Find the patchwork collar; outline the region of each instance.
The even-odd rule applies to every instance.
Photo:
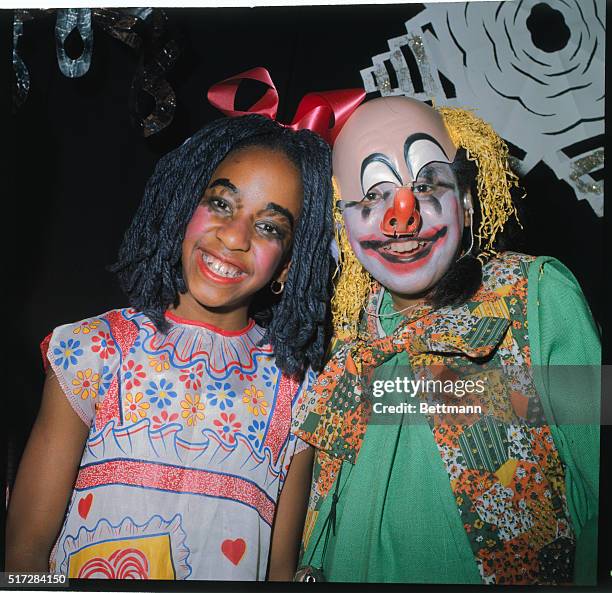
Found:
[[[434,310],[429,306],[419,307],[388,336],[378,337],[376,316],[365,316],[358,341],[340,344],[309,393],[304,395],[305,400],[294,422],[294,431],[304,440],[334,456],[354,463],[359,453],[371,411],[371,403],[363,388],[363,377],[370,377],[374,369],[402,351],[411,356],[428,353],[460,356],[476,361],[490,358],[504,339],[511,323],[508,298],[489,288],[485,282],[470,302],[457,306],[447,306]],[[384,292],[379,286],[374,288],[365,311],[378,311]],[[427,357],[422,357],[423,361],[427,365]]]

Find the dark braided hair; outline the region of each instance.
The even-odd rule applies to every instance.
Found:
[[[482,264],[476,257],[481,253],[476,239],[471,253],[460,258],[452,264],[428,295],[427,300],[436,308],[444,306],[461,305],[471,298],[478,290],[482,282]],[[481,219],[481,212],[477,190],[477,177],[478,169],[475,162],[467,158],[465,149],[461,147],[457,151],[451,168],[456,178],[460,197],[464,197],[469,190],[471,194],[473,206],[473,228],[478,230]],[[494,246],[495,250],[500,251],[517,248],[520,241],[519,227],[516,221],[512,216],[506,223],[503,231],[497,234]],[[467,250],[470,244],[470,231],[467,227],[464,231],[462,246]],[[520,200],[512,199],[520,215]]]
[[[167,332],[170,326],[163,315],[169,306],[178,304],[179,293],[185,293],[187,289],[182,272],[182,243],[186,228],[214,171],[228,153],[251,146],[264,147],[284,154],[300,171],[303,189],[303,206],[294,234],[290,268],[283,293],[278,298],[266,287],[253,297],[249,313],[267,329],[262,341],[272,345],[277,364],[284,373],[300,377],[309,365],[316,370],[321,369],[330,333],[329,306],[331,291],[330,279],[333,261],[330,254],[330,246],[333,234],[330,148],[319,136],[308,130],[294,132],[263,116],[248,115],[242,117],[218,119],[204,127],[178,148],[161,158],[146,186],[143,198],[120,246],[118,261],[110,269],[115,272],[131,306],[147,315],[159,331]]]

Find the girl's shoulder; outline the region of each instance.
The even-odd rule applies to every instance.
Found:
[[[45,370],[51,368],[61,387],[76,413],[87,425],[91,425],[97,406],[103,399],[113,384],[121,362],[122,355],[129,351],[138,339],[139,327],[130,317],[136,312],[132,309],[116,309],[88,318],[56,327],[41,343],[41,350]]]
[[[117,308],[78,321],[70,322],[56,326],[50,335],[58,332],[65,333],[70,332],[75,335],[86,336],[102,327],[110,328],[111,325],[123,325],[132,323],[137,325],[143,321],[148,319],[145,315],[132,308]]]
[[[75,351],[82,350],[85,346],[89,346],[96,352],[101,349],[106,351],[105,359],[117,349],[130,348],[137,338],[141,325],[146,321],[150,322],[147,317],[131,308],[123,308],[108,311],[104,313],[74,322],[59,325],[42,341],[41,346],[43,358],[47,358],[49,349],[52,344]]]

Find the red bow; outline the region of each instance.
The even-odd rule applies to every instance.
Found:
[[[231,116],[237,116],[256,113],[275,119],[279,100],[277,91],[267,70],[261,67],[256,67],[215,84],[208,91],[208,101],[226,115]],[[280,124],[293,130],[308,129],[321,135],[329,144],[333,143],[348,118],[364,99],[366,93],[361,89],[346,89],[342,90],[309,93],[303,97],[299,104],[295,115],[291,124]],[[262,98],[246,111],[234,110],[234,102],[239,85],[243,79],[256,80],[269,86]]]

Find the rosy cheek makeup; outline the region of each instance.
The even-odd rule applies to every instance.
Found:
[[[200,205],[196,209],[186,229],[184,240],[193,240],[198,238],[207,228],[210,223],[211,214],[205,206]]]
[[[269,272],[271,280],[281,259],[283,252],[282,246],[278,243],[275,244],[271,243],[263,248],[261,246],[255,249],[253,255],[254,264],[257,270],[261,272]]]

